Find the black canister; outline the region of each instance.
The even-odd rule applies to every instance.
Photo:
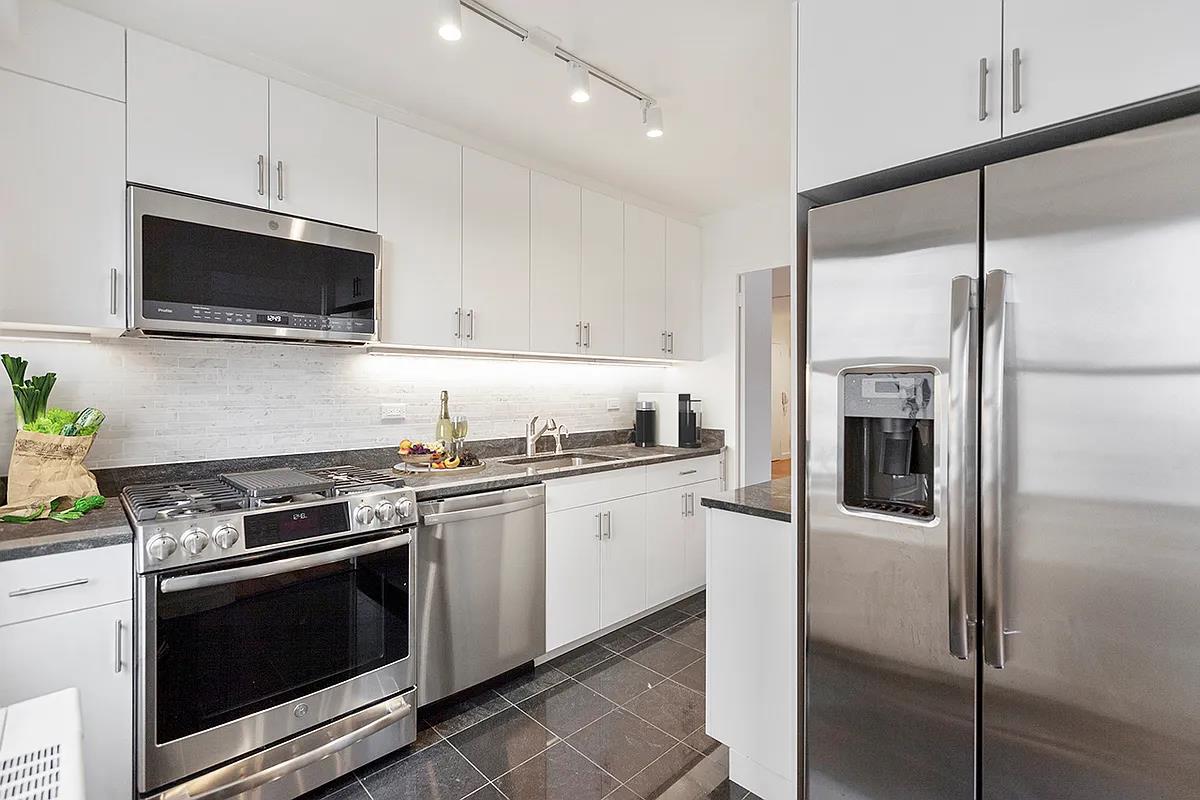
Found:
[[[641,447],[647,447],[656,445],[656,413],[654,401],[636,401],[634,440],[635,445]]]

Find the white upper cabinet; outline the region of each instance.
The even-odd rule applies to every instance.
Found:
[[[377,155],[376,119],[374,115],[272,79],[270,83],[270,208],[284,213],[369,230],[377,230]]]
[[[458,145],[386,120],[379,120],[379,232],[383,238],[381,311],[382,322],[381,341],[386,343],[435,347],[455,347],[460,345],[463,321],[461,317],[462,148]]]
[[[698,360],[702,357],[701,307],[702,303],[701,250],[701,235],[699,227],[667,218],[666,225],[666,308],[668,339],[667,344],[668,356],[675,359]]]
[[[465,346],[491,350],[528,351],[530,344],[530,205],[530,171],[526,169],[465,147],[463,154],[463,209],[462,266],[464,320]]]
[[[1000,92],[1001,0],[927,0],[918,4],[878,0],[851,3],[844,0],[801,0],[798,6],[796,161],[798,191],[811,189],[999,138],[1001,134]],[[1073,24],[1089,28],[1097,11],[1088,11],[1076,17]],[[987,74],[981,77],[981,60],[986,58]],[[1115,60],[1124,63],[1126,54]]]
[[[534,171],[531,176],[530,193],[530,306],[530,349],[536,352],[557,353],[583,352],[583,321],[580,309],[581,190],[578,186]]]
[[[581,272],[581,315],[584,326],[581,353],[602,356],[621,356],[624,352],[624,327],[623,206],[621,202],[608,196],[584,189],[582,193]]]
[[[1152,0],[1148,2],[1097,3],[1092,0],[1004,0],[1004,45],[1005,73],[1004,132],[1007,136],[1200,85],[1200,48],[1196,43],[1196,32],[1200,27],[1200,4],[1193,0]],[[1013,49],[1020,49],[1019,77],[1013,74]]]
[[[128,181],[251,206],[268,207],[269,128],[268,79],[258,74],[133,31],[128,31],[127,168]]]
[[[122,332],[125,327],[125,191],[124,168],[125,106],[118,101],[0,70],[0,102],[5,118],[0,127],[0,272],[0,327],[44,326]]]
[[[665,245],[666,220],[663,215],[626,203],[624,218],[624,354],[631,357],[666,358],[667,327],[665,318],[666,288]]]
[[[15,39],[0,39],[0,67],[62,85],[121,101],[125,100],[125,30],[118,25],[49,0],[16,0],[18,26]]]

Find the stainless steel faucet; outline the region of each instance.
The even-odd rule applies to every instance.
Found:
[[[527,424],[526,429],[526,453],[527,457],[535,456],[537,440],[549,430],[554,421],[552,419],[550,424],[543,424],[541,430],[537,430],[536,425],[539,419],[539,415],[535,415]]]
[[[562,444],[562,439],[570,434],[565,425],[558,425],[552,418],[551,423],[552,427],[550,431],[554,437],[555,443],[555,453],[560,455],[563,451]]]

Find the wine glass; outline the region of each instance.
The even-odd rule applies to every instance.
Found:
[[[455,441],[455,451],[456,455],[460,455],[462,450],[462,446],[467,436],[469,428],[467,416],[457,415],[452,418],[452,434]]]

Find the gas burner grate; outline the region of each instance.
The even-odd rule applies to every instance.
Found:
[[[216,478],[173,483],[138,485],[127,487],[121,492],[131,512],[137,521],[147,521],[155,519],[176,519],[243,508],[246,504],[243,495],[233,487]]]
[[[383,485],[398,489],[405,485],[404,480],[389,469],[375,469],[353,465],[342,465],[333,467],[306,470],[311,474],[333,482],[335,491],[339,493],[349,493],[358,488]]]
[[[865,510],[874,511],[901,516],[923,519],[931,519],[934,515],[923,507],[911,504],[865,499],[857,506]]]

